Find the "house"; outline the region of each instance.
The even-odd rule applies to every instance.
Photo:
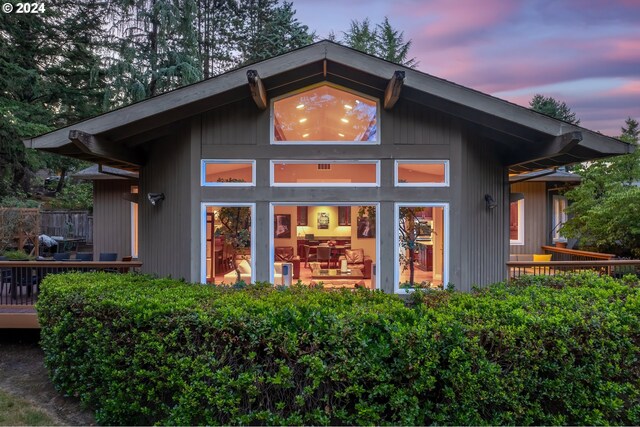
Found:
[[[580,176],[563,169],[559,170],[554,169],[516,175],[509,178],[511,193],[509,219],[510,254],[529,254],[540,253],[542,245],[564,244],[571,248],[577,242],[573,239],[569,240],[560,234],[561,227],[568,219],[565,211],[568,205],[566,197],[562,193],[579,184],[581,180]]]
[[[628,144],[441,79],[385,61],[325,40],[277,57],[241,68],[25,141],[25,146],[78,158],[139,174],[139,181],[102,180],[96,190],[96,219],[96,245],[127,227],[127,209],[117,194],[139,192],[138,256],[145,272],[216,284],[241,278],[284,283],[295,275],[307,283],[322,282],[329,286],[350,284],[403,293],[400,283],[425,282],[437,287],[451,283],[463,290],[505,279],[510,250],[510,176],[630,152]],[[119,215],[108,209],[113,203],[120,203]],[[344,263],[350,274],[341,272]]]
[[[100,166],[96,164],[73,174],[74,178],[93,182],[93,215],[94,227],[93,259],[98,260],[100,253],[117,253],[120,258],[127,257],[138,258],[138,196],[137,192],[138,184],[138,173],[106,166]]]

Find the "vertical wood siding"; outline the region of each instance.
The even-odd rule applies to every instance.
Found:
[[[508,235],[507,212],[508,194],[506,183],[506,170],[499,162],[492,149],[487,143],[468,133],[462,147],[462,162],[461,173],[463,182],[460,189],[462,198],[460,221],[459,225],[452,223],[452,227],[459,226],[461,230],[460,243],[460,259],[461,283],[455,283],[457,288],[468,291],[472,285],[484,285],[503,280],[506,273]],[[487,209],[484,195],[489,193],[499,205],[493,209]]]
[[[190,157],[190,128],[183,128],[176,134],[154,142],[147,164],[141,169],[140,180],[139,233],[139,258],[143,263],[142,271],[160,276],[169,276],[191,280],[191,220],[192,209],[190,197],[191,189],[200,183],[191,181],[192,164]],[[148,192],[161,192],[165,194],[165,200],[153,206],[147,201]]]
[[[547,194],[545,182],[523,182],[511,185],[511,191],[514,192],[524,193],[525,197],[524,202],[524,245],[510,245],[510,253],[516,254],[520,253],[529,254],[542,253],[541,246],[546,244],[549,231],[547,224]]]
[[[122,193],[129,193],[133,182],[128,180],[94,180],[94,201],[93,216],[95,227],[93,231],[93,243],[94,259],[98,259],[100,252],[117,252],[119,260],[125,256],[131,256],[131,202],[122,198]]]

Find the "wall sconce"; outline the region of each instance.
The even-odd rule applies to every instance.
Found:
[[[164,193],[148,193],[148,199],[150,203],[154,206],[155,206],[161,201],[165,200],[165,196]]]
[[[485,194],[484,198],[485,200],[487,209],[493,209],[497,207],[497,204],[491,195],[487,194]]]

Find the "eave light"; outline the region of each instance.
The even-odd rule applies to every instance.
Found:
[[[307,118],[301,118],[299,121],[299,123],[303,123],[307,121]]]
[[[349,123],[349,120],[345,118],[341,118],[341,121],[344,123]]]
[[[300,109],[299,110],[304,108],[305,106],[304,104],[300,104],[296,106],[296,109]]]

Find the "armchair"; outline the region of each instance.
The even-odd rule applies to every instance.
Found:
[[[364,249],[345,249],[345,255],[339,257],[339,266],[342,260],[346,260],[348,268],[352,269],[356,268],[361,270],[365,279],[370,279],[372,271],[372,259],[368,256],[364,255]]]
[[[275,262],[287,262],[293,264],[293,279],[299,279],[300,275],[300,256],[294,256],[294,248],[290,246],[281,246],[279,247],[275,247]]]

